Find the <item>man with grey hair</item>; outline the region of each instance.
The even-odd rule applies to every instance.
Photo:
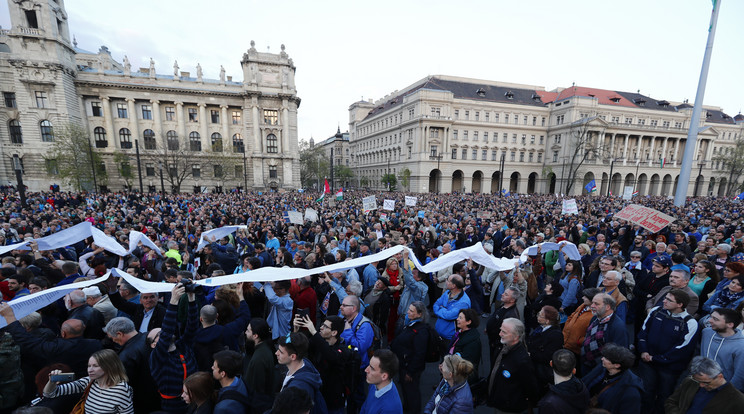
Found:
[[[615,270],[611,270],[606,272],[602,280],[602,284],[601,291],[610,295],[615,301],[615,312],[620,320],[626,321],[628,310],[628,302],[626,297],[620,291],[619,285],[622,280],[621,274]]]
[[[160,397],[155,383],[151,375],[149,362],[150,348],[146,342],[146,333],[137,332],[133,321],[125,317],[115,317],[104,328],[105,333],[113,342],[121,347],[118,354],[134,392],[134,400],[135,412],[148,412],[157,411],[160,407]]]
[[[669,285],[664,287],[653,297],[647,300],[646,305],[646,311],[648,312],[651,308],[663,305],[663,301],[669,291],[673,289],[680,289],[689,295],[690,300],[685,311],[691,315],[695,315],[699,307],[699,297],[688,285],[691,277],[690,272],[683,269],[673,269],[669,277]]]
[[[86,303],[91,306],[102,314],[104,318],[104,323],[108,323],[112,319],[117,316],[118,310],[113,305],[107,295],[103,295],[100,288],[95,285],[90,287],[82,289],[83,292],[86,296]]]
[[[82,321],[86,325],[84,336],[85,338],[96,339],[103,339],[104,335],[101,329],[105,326],[104,318],[101,312],[95,309],[86,303],[86,296],[84,292],[78,289],[71,292],[64,298],[65,305],[69,311],[68,319],[77,319]]]
[[[690,365],[691,376],[685,379],[672,395],[665,401],[665,413],[670,414],[699,413],[731,413],[740,412],[744,406],[744,395],[728,382],[723,375],[721,367],[714,361],[705,357],[699,356],[693,359]]]
[[[616,306],[616,302],[613,297],[605,293],[598,293],[592,300],[590,308],[594,316],[587,328],[583,345],[581,350],[582,362],[582,373],[585,374],[598,364],[601,358],[601,351],[605,344],[612,342],[624,347],[628,347],[628,337],[624,321],[619,318],[615,312]]]
[[[505,412],[509,413],[525,411],[528,407],[528,400],[534,400],[538,386],[532,363],[524,341],[525,331],[525,325],[517,318],[507,318],[502,323],[499,333],[500,341],[503,346],[496,358],[489,377],[487,402],[489,406],[496,408],[497,412]]]

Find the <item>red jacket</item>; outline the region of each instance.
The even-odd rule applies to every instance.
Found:
[[[316,293],[312,287],[306,287],[299,292],[294,302],[294,306],[293,313],[296,314],[298,309],[308,308],[308,313],[313,323],[316,323],[316,316],[317,298]]]

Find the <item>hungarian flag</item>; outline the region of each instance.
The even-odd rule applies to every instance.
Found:
[[[339,201],[343,200],[343,188],[340,188],[338,192],[336,194],[336,200]]]
[[[324,191],[320,198],[317,200],[316,201],[316,202],[324,200],[325,194],[330,194],[330,187],[328,182],[326,178],[325,180],[324,187]]]
[[[632,197],[638,196],[639,195],[639,191],[638,190],[634,190],[632,194]]]
[[[660,158],[660,165],[662,169],[663,169],[666,164],[666,158]]]

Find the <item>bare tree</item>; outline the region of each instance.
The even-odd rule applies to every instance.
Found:
[[[197,151],[191,151],[180,138],[176,137],[169,140],[163,136],[155,150],[148,153],[145,158],[154,162],[157,166],[158,176],[162,174],[162,178],[170,184],[174,192],[180,192],[181,184],[192,175],[192,165]]]
[[[568,153],[568,158],[564,164],[564,168],[567,174],[566,178],[567,182],[565,193],[570,194],[580,170],[586,161],[606,157],[608,152],[604,147],[600,146],[600,139],[604,134],[604,128],[603,126],[599,134],[592,134],[590,129],[597,127],[591,123],[599,118],[595,115],[575,121],[571,124],[569,132]]]
[[[49,174],[58,176],[79,191],[92,187],[94,180],[93,166],[95,166],[95,181],[100,185],[106,185],[107,179],[105,169],[101,168],[103,161],[99,153],[92,149],[89,133],[86,129],[76,124],[70,123],[54,129],[54,141],[48,154],[44,156]]]
[[[224,188],[230,179],[231,172],[235,172],[235,167],[239,165],[243,166],[242,154],[239,158],[236,153],[226,152],[220,147],[213,146],[212,150],[206,158],[207,163],[211,166],[214,177],[220,184]],[[241,175],[233,177],[242,184],[244,177]]]
[[[727,180],[726,184],[725,195],[730,196],[734,195],[734,192],[740,190],[742,186],[739,181],[744,171],[744,138],[738,138],[733,147],[729,147],[722,151],[717,155],[713,157],[713,162],[717,164],[721,163],[721,168],[718,173],[723,178]]]

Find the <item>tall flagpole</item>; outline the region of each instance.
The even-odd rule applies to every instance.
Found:
[[[686,198],[691,172],[693,161],[695,157],[695,149],[698,133],[700,129],[700,119],[711,57],[721,0],[713,0],[713,8],[710,23],[709,32],[697,92],[683,157],[680,172],[677,188],[674,199],[674,205],[679,207],[684,205]]]

